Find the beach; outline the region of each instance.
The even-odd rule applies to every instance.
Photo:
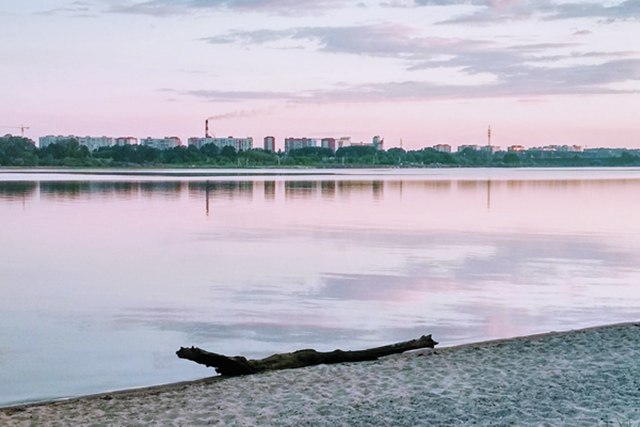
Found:
[[[0,426],[118,425],[143,426],[167,425],[178,426],[216,425],[234,426],[336,426],[381,426],[524,425],[547,426],[569,425],[640,426],[640,323],[627,323],[566,332],[553,333],[432,350],[428,349],[390,356],[369,362],[318,366],[224,379],[213,377],[198,381],[35,404],[0,409]]]

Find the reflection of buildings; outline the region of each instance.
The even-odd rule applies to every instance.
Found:
[[[384,193],[384,182],[382,181],[373,181],[372,184],[372,193],[374,198],[377,199],[381,199]]]
[[[285,181],[285,198],[307,198],[312,196],[316,191],[318,185],[318,181]]]
[[[276,178],[239,181],[215,181],[208,181],[54,181],[0,182],[0,203],[24,203],[33,200],[56,201],[85,200],[95,202],[109,200],[164,200],[171,202],[188,199],[196,200],[199,208],[208,212],[216,207],[216,202],[228,200],[242,200],[250,202],[255,199],[259,202],[282,204],[287,200],[311,201],[306,206],[315,206],[315,202],[339,203],[352,199],[356,205],[361,201],[365,203],[384,199],[384,206],[399,196],[411,202],[418,201],[437,204],[450,202],[450,196],[444,194],[452,192],[455,198],[462,200],[472,200],[476,206],[486,206],[486,210],[505,209],[501,203],[496,204],[494,199],[504,200],[505,192],[526,194],[554,191],[596,190],[603,193],[622,188],[635,192],[640,186],[640,180],[631,179],[584,180],[578,179],[508,180],[478,179],[453,180],[447,179],[334,179],[329,177],[304,179],[296,178],[290,179]]]
[[[188,186],[190,197],[199,198],[207,194],[208,193],[212,199],[252,199],[254,190],[254,181],[207,181],[205,182],[189,182]]]
[[[267,200],[274,200],[276,196],[276,185],[275,181],[266,181],[263,183],[264,189],[264,198]]]
[[[22,200],[26,197],[31,196],[36,192],[37,186],[36,182],[21,182],[19,181],[15,182],[11,181],[5,182],[0,181],[0,200],[11,200],[18,199]]]
[[[336,182],[334,181],[321,181],[321,195],[325,198],[327,198],[331,199],[335,197],[336,193]]]

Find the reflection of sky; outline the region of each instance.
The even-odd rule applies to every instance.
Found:
[[[0,384],[10,384],[0,392],[0,403],[170,381],[214,374],[173,357],[179,345],[196,345],[218,352],[256,357],[311,346],[320,349],[367,347],[416,337],[430,332],[442,345],[637,319],[640,297],[640,225],[635,220],[640,212],[640,173],[627,171],[625,176],[603,180],[553,179],[491,181],[453,178],[434,180],[413,176],[405,181],[397,176],[351,179],[306,177],[246,180],[94,181],[86,179],[69,182],[0,182],[0,285],[4,296],[0,302]]]

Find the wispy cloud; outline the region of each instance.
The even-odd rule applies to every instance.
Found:
[[[596,65],[577,65],[558,68],[552,68],[512,64],[503,68],[501,72],[496,72],[498,68],[477,66],[476,70],[484,69],[497,73],[498,78],[494,83],[488,84],[464,86],[415,80],[409,80],[383,83],[367,84],[343,85],[328,89],[291,92],[253,91],[226,91],[204,90],[182,91],[183,95],[194,96],[214,102],[222,102],[252,100],[281,100],[293,103],[332,103],[336,102],[349,103],[412,101],[483,98],[547,96],[552,95],[580,95],[640,93],[636,90],[624,90],[609,88],[610,84],[640,79],[640,59],[631,59],[612,60]]]
[[[540,43],[503,45],[493,41],[458,38],[424,37],[415,29],[391,24],[333,27],[303,27],[277,31],[272,30],[235,31],[217,36],[201,39],[212,44],[225,44],[234,43],[246,45],[263,45],[288,40],[307,41],[312,48],[323,52],[378,57],[391,57],[404,61],[408,70],[417,70],[438,67],[462,69],[465,73],[473,74],[491,72],[499,76],[517,68],[517,73],[522,73],[522,69],[531,66],[540,67],[551,61],[583,59],[623,59],[636,55],[635,51],[584,51],[581,44],[574,42]]]
[[[423,58],[432,55],[448,54],[455,52],[471,50],[489,46],[491,42],[453,38],[431,37],[421,36],[417,31],[411,28],[395,24],[378,24],[374,25],[331,27],[303,27],[277,31],[267,30],[245,31],[235,31],[218,36],[204,38],[203,41],[214,44],[237,43],[249,45],[264,44],[284,40],[305,40],[316,44],[319,51],[334,53],[342,53],[372,56],[387,56],[403,58]]]
[[[490,23],[507,20],[517,20],[535,17],[544,20],[552,20],[582,18],[591,18],[610,22],[618,20],[640,20],[640,0],[626,0],[616,4],[607,5],[602,2],[558,2],[550,0],[414,0],[415,6],[457,6],[464,5],[477,6],[478,10],[471,13],[453,17],[442,22],[449,24],[471,23],[476,24]]]
[[[235,91],[213,90],[198,90],[176,91],[168,89],[164,90],[205,99],[214,102],[231,102],[245,100],[274,100],[289,99],[287,100],[297,99],[298,97],[293,94],[288,92],[268,91]]]
[[[337,101],[348,101],[352,102],[357,100],[369,102],[395,100],[424,100],[470,98],[515,97],[559,95],[639,93],[637,91],[627,91],[608,88],[608,84],[631,80],[640,80],[640,59],[629,59],[627,60],[616,60],[597,65],[583,65],[559,68],[513,67],[501,75],[496,83],[471,86],[458,86],[418,81],[408,81],[356,86],[317,94],[318,99]]]
[[[65,6],[49,9],[41,11],[35,12],[35,15],[42,15],[46,16],[60,14],[69,14],[78,17],[82,17],[93,16],[92,14],[94,11],[94,5],[88,1],[78,0],[70,3]]]
[[[150,15],[159,17],[193,13],[202,11],[226,9],[241,12],[260,12],[276,14],[293,15],[301,13],[310,13],[343,6],[349,2],[345,0],[148,0],[142,1],[120,0],[116,2],[111,1],[108,12],[119,13]]]

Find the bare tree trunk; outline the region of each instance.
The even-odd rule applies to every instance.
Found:
[[[276,354],[260,360],[249,360],[241,356],[230,357],[223,355],[209,352],[195,347],[187,348],[181,347],[176,353],[179,358],[190,360],[208,367],[214,367],[217,372],[224,376],[235,376],[252,374],[265,371],[296,368],[321,364],[330,364],[346,362],[354,362],[374,360],[384,356],[422,348],[434,348],[437,343],[432,338],[430,334],[413,340],[375,348],[355,351],[349,351],[335,350],[331,352],[318,352],[312,349],[304,349],[290,353]]]

